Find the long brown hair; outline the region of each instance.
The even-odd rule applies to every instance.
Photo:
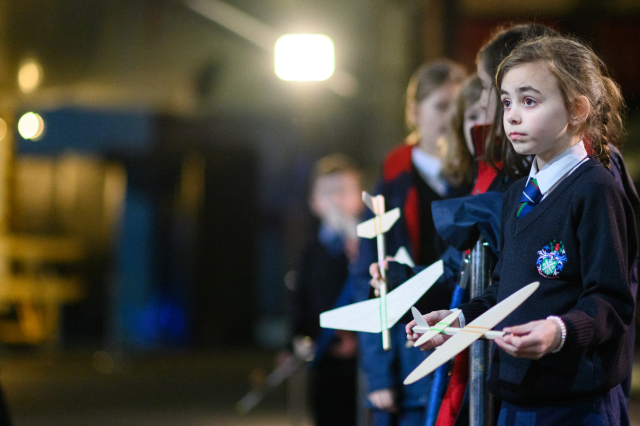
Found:
[[[481,66],[494,79],[500,64],[522,41],[542,36],[560,36],[556,31],[543,25],[532,23],[518,24],[503,27],[498,27],[479,51],[476,58],[476,63]],[[516,153],[511,144],[501,130],[503,110],[499,100],[498,92],[494,86],[492,92],[488,94],[495,97],[497,107],[494,113],[492,128],[487,133],[487,140],[485,141],[484,160],[493,167],[499,169],[499,162],[508,176],[513,179],[528,175],[530,164],[526,158]],[[487,110],[487,116],[491,117],[492,112]]]
[[[467,147],[464,128],[464,116],[466,110],[480,100],[482,89],[482,84],[478,76],[474,74],[466,79],[452,107],[451,124],[450,132],[447,136],[446,151],[443,159],[442,174],[449,184],[456,186],[468,185],[472,183],[474,178],[473,167],[473,155]]]
[[[615,143],[623,132],[623,122],[621,113],[624,103],[619,87],[608,75],[606,67],[602,61],[591,48],[576,40],[565,37],[540,37],[520,44],[501,64],[496,75],[496,85],[499,89],[505,74],[510,70],[520,65],[538,62],[544,64],[556,79],[568,112],[574,113],[578,98],[586,97],[590,106],[589,114],[577,130],[581,137],[589,144],[604,166],[609,168],[609,143]]]
[[[416,105],[428,97],[435,91],[446,84],[461,84],[466,76],[466,72],[462,66],[453,61],[445,59],[435,61],[426,63],[419,67],[412,75],[408,84],[406,98],[406,108],[405,115],[407,127],[412,134],[406,139],[410,143],[414,143],[418,140],[415,134],[416,129],[414,118],[410,113],[411,105]]]

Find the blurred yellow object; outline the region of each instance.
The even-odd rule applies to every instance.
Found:
[[[76,238],[17,235],[0,236],[0,258],[8,265],[18,265],[17,272],[10,271],[6,266],[0,277],[0,302],[15,305],[16,321],[0,321],[0,338],[6,343],[41,343],[46,342],[55,343],[58,338],[60,305],[80,300],[85,294],[80,278],[73,275],[69,277],[50,272],[50,265],[78,263],[84,256],[80,240]]]

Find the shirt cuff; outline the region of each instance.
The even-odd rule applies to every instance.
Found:
[[[466,323],[463,311],[462,313],[461,311],[460,314],[458,317],[459,322],[460,324],[460,328],[464,328],[466,324]],[[450,310],[452,313],[460,310],[459,308],[455,308]]]

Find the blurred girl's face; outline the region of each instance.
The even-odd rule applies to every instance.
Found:
[[[436,90],[430,95],[418,103],[415,110],[415,124],[420,137],[419,145],[422,150],[431,155],[438,156],[437,141],[449,131],[450,125],[450,108],[456,97],[460,89],[460,84],[455,84],[447,83]]]
[[[477,74],[481,81],[483,88],[479,102],[481,106],[485,109],[488,120],[493,120],[498,104],[497,93],[494,87],[493,80],[493,76],[490,76],[483,65],[481,60],[477,65]]]
[[[472,128],[477,125],[481,125],[486,124],[487,120],[486,115],[486,110],[482,107],[480,99],[465,109],[463,120],[463,128],[466,145],[470,153],[474,154],[476,151],[472,137]]]

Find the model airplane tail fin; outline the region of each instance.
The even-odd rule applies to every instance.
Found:
[[[373,197],[365,191],[363,191],[362,196],[363,201],[368,208],[373,212],[376,213],[375,210],[376,210],[374,206]]]
[[[416,322],[416,325],[428,328],[429,326],[428,324],[422,315],[418,310],[417,308],[413,307],[412,306],[411,310],[413,317]]]
[[[388,231],[400,217],[400,208],[396,208],[391,210],[380,217],[377,216],[357,225],[357,233],[359,237],[368,238],[373,238],[380,234]]]
[[[413,268],[415,265],[409,253],[405,247],[401,246],[396,253],[394,257],[394,259],[396,262],[405,264]]]
[[[429,332],[422,335],[414,344],[415,347],[421,346],[423,344],[440,333],[443,333],[445,328],[452,324],[462,312],[458,310],[450,314],[442,320],[430,328]]]

